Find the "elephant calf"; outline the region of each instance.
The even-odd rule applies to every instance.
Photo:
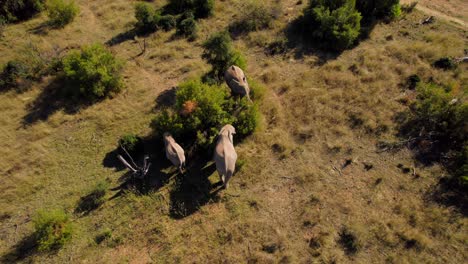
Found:
[[[233,143],[233,136],[236,132],[235,133],[235,128],[231,125],[225,125],[220,131],[219,133],[214,155],[214,159],[215,161],[217,170],[221,180],[224,185],[224,189],[228,187],[228,183],[230,179],[234,173],[237,156]]]
[[[184,151],[180,145],[176,143],[174,139],[170,134],[166,132],[163,136],[164,138],[165,147],[166,153],[166,157],[171,161],[174,166],[178,167],[180,173],[181,172],[182,174],[182,170],[185,166],[185,156]]]
[[[234,65],[228,68],[225,73],[224,77],[227,84],[231,90],[233,94],[247,97],[249,101],[251,101],[250,96],[250,89],[245,75],[243,71],[238,67]]]

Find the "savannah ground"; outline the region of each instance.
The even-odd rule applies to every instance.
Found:
[[[210,69],[201,58],[201,44],[208,36],[225,28],[241,13],[244,1],[233,0],[217,1],[214,16],[200,22],[199,38],[193,42],[173,37],[174,32],[157,32],[146,37],[147,50],[139,57],[141,39],[115,37],[134,28],[133,1],[115,0],[80,1],[80,14],[71,24],[60,30],[44,28],[45,14],[28,21],[8,26],[0,40],[0,63],[28,56],[33,46],[42,52],[50,52],[56,46],[73,48],[96,42],[105,43],[114,38],[109,47],[116,56],[126,62],[124,73],[126,89],[116,97],[68,112],[70,106],[48,92],[54,85],[54,76],[46,77],[27,92],[19,94],[12,91],[0,94],[0,261],[4,263],[19,262],[55,263],[79,262],[88,263],[248,263],[463,263],[468,257],[466,211],[456,204],[440,199],[440,179],[448,174],[437,165],[424,166],[413,160],[411,151],[378,152],[376,146],[379,141],[397,141],[394,116],[408,107],[401,103],[416,96],[404,88],[408,75],[418,74],[423,80],[449,84],[466,94],[468,87],[467,64],[452,71],[435,70],[431,65],[438,58],[447,56],[460,57],[468,47],[467,28],[439,18],[431,25],[418,24],[427,14],[417,10],[393,22],[378,24],[367,39],[354,48],[337,55],[314,50],[299,42],[282,54],[268,55],[264,47],[284,36],[284,30],[302,11],[307,1],[264,1],[272,5],[279,5],[278,16],[271,29],[250,33],[235,40],[235,45],[248,59],[247,75],[264,85],[267,91],[260,108],[263,115],[261,125],[257,132],[236,146],[242,166],[233,178],[229,190],[218,190],[216,183],[219,179],[211,163],[194,164],[200,159],[192,158],[192,171],[182,180],[163,158],[163,149],[155,149],[150,139],[145,151],[152,155],[151,186],[161,187],[140,189],[132,186],[125,171],[120,168],[113,154],[121,135],[133,133],[149,138],[152,132],[149,126],[164,100],[165,91],[190,78],[201,76]],[[31,218],[37,210],[63,208],[72,216],[75,232],[70,243],[56,253],[40,253],[29,245],[33,229]],[[79,201],[99,182],[110,181],[105,204],[86,214],[75,212]],[[466,3],[453,8],[452,1],[421,1],[438,3],[442,11],[453,10],[459,15],[444,13],[466,22]],[[360,248],[354,255],[344,249],[342,232],[345,228],[356,235]],[[109,234],[103,242],[96,243],[102,233]],[[162,6],[165,1],[154,1],[155,6]]]

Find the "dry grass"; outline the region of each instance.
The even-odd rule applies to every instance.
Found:
[[[177,220],[172,215],[177,189],[174,176],[161,189],[142,194],[131,192],[112,198],[118,191],[110,191],[104,204],[88,215],[73,217],[78,230],[71,243],[56,254],[40,255],[21,247],[21,240],[32,233],[30,217],[38,208],[63,208],[72,213],[80,199],[98,182],[109,178],[112,187],[119,187],[124,172],[103,165],[105,155],[115,149],[120,136],[131,132],[144,136],[151,134],[149,124],[155,113],[156,98],[159,94],[186,79],[203,74],[210,68],[201,59],[200,43],[212,33],[225,28],[237,13],[242,0],[216,1],[215,17],[200,22],[200,38],[192,43],[172,38],[173,32],[158,32],[147,37],[147,53],[135,58],[140,51],[138,43],[131,39],[110,47],[117,56],[126,61],[125,76],[126,90],[117,96],[70,114],[59,109],[43,120],[24,126],[23,119],[29,112],[29,107],[53,79],[49,77],[34,85],[32,90],[22,94],[10,92],[0,94],[0,202],[0,255],[5,263],[15,258],[15,247],[23,251],[22,262],[58,263],[65,262],[197,263],[216,262],[241,263],[249,262],[270,263],[385,263],[460,263],[467,258],[467,219],[453,209],[434,202],[428,196],[443,172],[439,167],[416,167],[419,178],[401,172],[397,164],[413,168],[411,153],[406,150],[395,153],[377,153],[375,145],[379,140],[394,140],[393,115],[405,108],[398,100],[409,95],[402,87],[408,76],[417,72],[426,82],[430,78],[467,89],[466,65],[457,71],[447,72],[434,69],[429,65],[441,56],[461,56],[467,47],[466,32],[439,21],[428,27],[416,25],[425,16],[417,11],[398,21],[377,26],[368,40],[336,57],[318,52],[300,55],[294,49],[277,56],[265,56],[263,44],[276,41],[287,23],[299,14],[304,5],[296,5],[296,1],[282,1],[283,12],[270,30],[251,33],[235,42],[236,47],[244,52],[248,61],[247,74],[268,87],[262,107],[263,118],[260,130],[237,146],[239,157],[245,163],[233,179],[231,188],[200,202],[200,208],[188,216]],[[0,43],[0,64],[21,55],[31,42],[45,52],[55,45],[65,48],[96,42],[105,42],[130,29],[133,21],[133,1],[117,0],[83,1],[78,1],[82,11],[75,21],[63,29],[34,35],[33,30],[46,20],[44,16],[19,24],[8,26]],[[344,226],[354,231],[362,246],[355,255],[347,255],[339,243],[339,233]],[[98,245],[94,238],[106,230],[111,230],[112,237]],[[209,173],[208,183],[216,183],[219,176]],[[172,170],[158,165],[165,174]],[[365,164],[371,164],[373,169],[365,170]],[[342,169],[347,159],[352,162]]]

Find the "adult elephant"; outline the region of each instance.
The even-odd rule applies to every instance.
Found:
[[[224,77],[227,84],[231,90],[232,94],[241,96],[242,97],[246,96],[247,97],[249,101],[251,101],[250,96],[250,89],[248,84],[247,79],[242,69],[234,65],[231,65],[226,71]]]
[[[233,136],[236,132],[235,133],[235,128],[231,125],[225,125],[220,131],[218,135],[218,140],[215,149],[214,158],[216,166],[220,179],[224,186],[224,188],[228,188],[228,184],[230,179],[234,174],[237,156],[233,143]]]

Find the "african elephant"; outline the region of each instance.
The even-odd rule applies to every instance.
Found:
[[[184,151],[180,145],[176,143],[176,142],[169,132],[167,132],[163,134],[165,146],[166,153],[166,157],[171,161],[174,166],[178,167],[180,173],[181,171],[181,174],[184,167],[185,169],[185,156]]]
[[[245,75],[243,71],[238,67],[234,65],[231,65],[226,71],[224,77],[227,84],[231,90],[232,94],[239,95],[242,97],[245,96],[247,97],[249,101],[251,101],[250,96],[250,89]]]
[[[217,170],[220,177],[221,182],[224,184],[224,188],[228,188],[228,183],[230,179],[233,175],[235,170],[235,166],[237,158],[237,154],[234,147],[233,142],[233,136],[236,132],[235,133],[235,128],[231,125],[225,125],[219,132],[214,154],[214,158],[216,165]]]

